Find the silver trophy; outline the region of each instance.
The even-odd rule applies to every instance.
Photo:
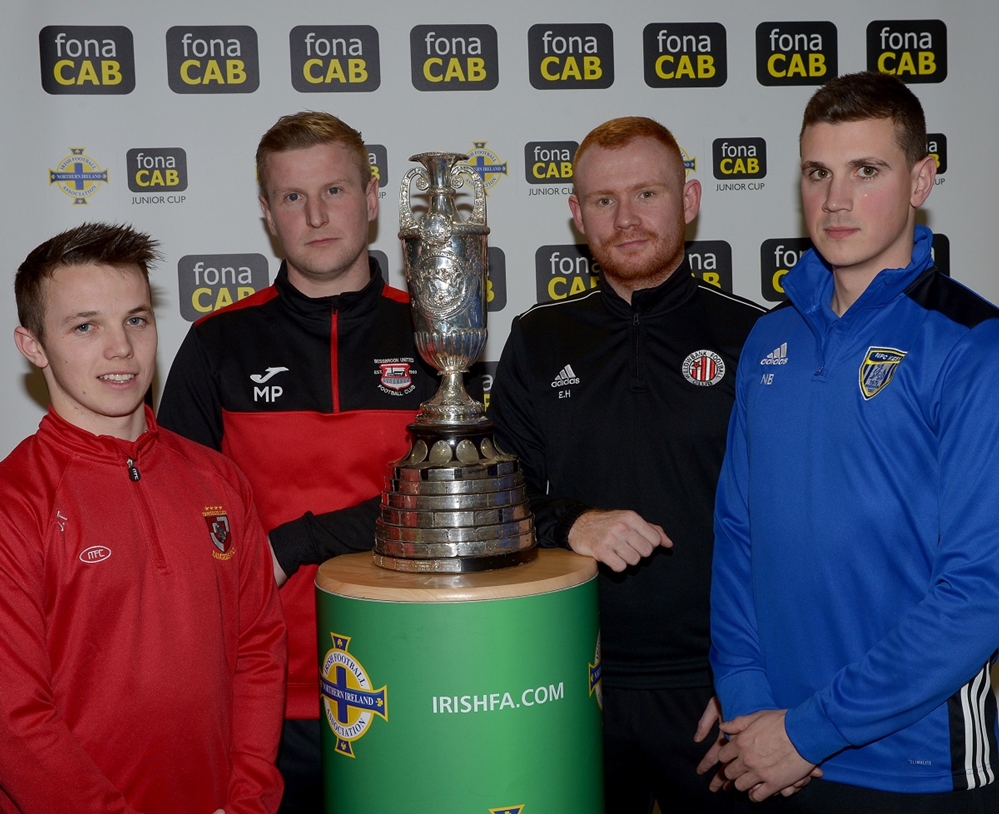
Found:
[[[523,479],[516,457],[498,450],[481,404],[467,395],[462,376],[478,360],[486,344],[486,281],[487,253],[486,196],[482,178],[468,165],[464,154],[431,152],[412,156],[424,166],[410,169],[403,178],[400,193],[400,238],[403,244],[405,272],[411,300],[416,345],[423,359],[440,372],[443,381],[434,396],[423,404],[414,422],[408,428],[413,438],[409,454],[389,465],[376,531],[374,559],[382,567],[399,571],[453,573],[493,569],[527,562],[537,556],[534,528]],[[463,220],[456,207],[455,193],[468,183],[475,195],[470,216]],[[413,183],[428,196],[427,210],[418,222],[409,202]]]

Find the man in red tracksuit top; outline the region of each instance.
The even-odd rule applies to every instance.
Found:
[[[158,427],[144,399],[154,373],[157,338],[147,274],[157,244],[127,227],[85,224],[49,240],[31,253],[17,272],[15,289],[20,325],[14,334],[18,349],[42,371],[52,403],[36,434],[23,441],[0,465],[0,813],[47,814],[72,811],[134,814],[274,814],[283,785],[275,764],[284,695],[286,632],[264,533],[252,504],[247,479],[224,457]]]
[[[247,474],[279,565],[276,577],[291,576],[280,593],[289,627],[289,676],[286,718],[278,762],[286,787],[281,814],[323,810],[319,680],[314,582],[316,566],[332,553],[371,550],[386,464],[408,451],[407,425],[438,386],[435,373],[416,357],[408,297],[384,284],[378,266],[368,257],[369,224],[377,217],[378,190],[360,134],[329,114],[310,112],[282,117],[263,137],[256,155],[264,216],[286,257],[272,286],[194,323],[173,362],[158,412],[160,424],[226,454]]]

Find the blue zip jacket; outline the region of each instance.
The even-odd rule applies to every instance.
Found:
[[[827,780],[896,792],[929,793],[981,786],[997,778],[997,717],[988,664],[996,655],[998,607],[998,329],[997,308],[933,268],[931,231],[918,225],[911,263],[905,269],[884,269],[840,319],[832,312],[833,273],[814,251],[807,252],[783,280],[792,307],[780,307],[756,323],[739,362],[736,398],[717,497],[711,604],[712,665],[726,720],[763,709],[787,709],[786,732],[801,756],[821,766]]]

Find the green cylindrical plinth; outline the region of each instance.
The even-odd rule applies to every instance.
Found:
[[[413,574],[379,569],[368,554],[341,556],[319,567],[317,587],[326,812],[386,812],[470,814],[571,811],[575,814],[600,814],[603,810],[600,662],[596,568],[593,560],[562,551],[543,551],[536,561],[513,569],[451,576]]]

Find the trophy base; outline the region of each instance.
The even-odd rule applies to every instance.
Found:
[[[464,557],[417,559],[384,556],[375,552],[374,557],[375,564],[385,569],[404,572],[450,574],[469,573],[506,568],[531,562],[537,557],[538,551],[537,547],[503,554],[477,557]]]
[[[408,454],[389,466],[382,495],[380,517],[376,522],[374,562],[381,567],[401,572],[460,573],[504,568],[528,562],[536,556],[536,540],[523,477],[516,457],[498,449],[493,438],[493,424],[487,421],[469,426],[415,422],[408,427],[414,439]]]

